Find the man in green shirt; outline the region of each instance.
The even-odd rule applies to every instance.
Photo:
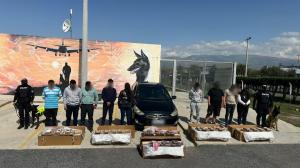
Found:
[[[85,88],[82,89],[81,96],[81,125],[85,125],[85,118],[87,113],[88,115],[88,128],[91,132],[93,129],[93,115],[94,109],[96,109],[98,101],[98,95],[96,91],[93,87],[91,82],[89,81],[87,81],[85,85]]]

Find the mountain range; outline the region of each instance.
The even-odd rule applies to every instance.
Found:
[[[251,68],[258,69],[264,66],[279,66],[280,64],[284,66],[298,65],[298,63],[297,59],[282,58],[276,57],[267,56],[255,55],[249,55],[248,60],[248,66]],[[243,55],[230,55],[226,56],[222,55],[190,55],[192,56],[184,57],[169,57],[166,59],[186,60],[208,61],[227,62],[235,62],[243,64],[245,64],[245,56]],[[164,56],[163,59],[165,58]]]

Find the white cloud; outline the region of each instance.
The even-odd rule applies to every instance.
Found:
[[[184,57],[192,55],[241,55],[245,54],[245,49],[246,45],[245,41],[235,41],[228,40],[224,41],[214,41],[210,42],[204,41],[186,46],[177,46],[170,48],[163,48],[162,53],[163,57]],[[275,37],[265,42],[261,43],[253,43],[250,40],[249,50],[249,54],[254,55],[272,56],[276,57],[295,58],[300,52],[300,32],[285,32],[276,37]]]

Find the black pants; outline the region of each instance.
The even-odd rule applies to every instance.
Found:
[[[82,104],[81,107],[81,125],[85,125],[85,123],[86,113],[88,116],[88,124],[89,124],[88,126],[92,128],[93,124],[93,120],[94,106],[93,104]]]
[[[226,104],[226,108],[225,119],[225,124],[226,126],[231,124],[232,122],[234,112],[235,108],[235,104]]]
[[[46,116],[45,126],[57,126],[57,118],[56,120],[58,108],[54,108],[52,109],[45,109],[45,118]]]
[[[28,126],[29,125],[30,111],[30,106],[32,106],[28,103],[29,104],[19,104],[18,107],[19,119],[20,125],[24,126],[24,125]]]
[[[73,126],[77,126],[78,122],[78,117],[79,105],[67,105],[66,116],[66,126],[70,126],[71,118],[73,113]]]
[[[247,122],[247,116],[249,108],[249,106],[245,106],[241,104],[238,104],[237,106],[238,120],[238,124],[244,124],[244,126]]]
[[[257,125],[262,127],[266,127],[266,117],[268,113],[268,108],[260,108],[257,110],[257,114],[256,121]],[[262,121],[261,123],[260,125],[260,121]]]
[[[107,102],[103,102],[103,112],[102,121],[102,125],[105,125],[106,115],[107,117],[107,112],[109,112],[109,125],[113,124],[112,123],[112,120],[114,105],[112,102],[109,107],[108,105],[107,107]]]
[[[121,119],[120,124],[123,125],[126,123],[124,121],[125,117],[126,116],[127,121],[127,125],[131,125],[132,123],[132,109],[131,107],[127,107],[125,108],[121,107],[120,109],[121,115]]]

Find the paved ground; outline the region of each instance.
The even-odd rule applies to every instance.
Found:
[[[0,150],[0,167],[11,168],[55,168],[59,167],[70,168],[92,168],[97,167],[122,168],[126,167],[130,168],[134,167],[155,168],[193,168],[198,167],[221,168],[238,168],[242,167],[247,168],[298,168],[300,164],[300,150],[299,152],[300,145],[207,145],[194,148],[185,148],[185,157],[182,159],[142,159],[139,155],[136,149],[129,148],[125,149],[85,149],[69,150],[65,149],[33,150]]]
[[[278,123],[279,131],[273,131],[275,138],[275,140],[271,143],[280,144],[300,144],[300,128],[279,119]],[[182,128],[185,131],[188,127],[188,118],[190,113],[189,102],[187,98],[187,94],[183,92],[177,92],[177,94],[176,105],[180,113],[180,117],[179,124]],[[250,107],[247,119],[250,125],[256,123],[256,112],[252,109]],[[208,102],[204,101],[201,106],[201,110],[200,114],[201,118],[204,118],[206,114],[207,107],[207,103]],[[204,141],[200,142],[197,142],[197,145],[214,144],[222,144],[225,142],[221,142],[215,141],[214,142],[208,141]],[[222,125],[223,124],[224,124],[225,109],[223,108],[222,108],[219,119]],[[234,139],[232,139],[228,142],[225,143],[228,144],[242,144],[243,142],[238,141]],[[236,123],[237,113],[235,110],[234,117],[234,123]],[[257,142],[260,143],[270,143],[268,142]]]
[[[46,147],[41,147],[37,146],[37,137],[41,132],[45,128],[43,124],[36,130],[33,128],[26,130],[18,130],[15,128],[19,125],[16,122],[18,119],[13,107],[11,103],[0,107],[0,130],[1,134],[0,143],[0,149],[51,149],[82,148],[135,148],[138,143],[139,145],[140,132],[136,132],[136,135],[132,143],[128,146],[94,146],[90,145],[90,140],[91,134],[88,130],[84,140],[80,146],[68,146]],[[279,123],[279,132],[274,131],[275,137],[275,141],[272,143],[279,144],[300,144],[300,128],[294,126],[290,124],[280,120]],[[185,147],[191,147],[195,145],[187,138],[186,132],[188,124],[187,118],[189,115],[189,104],[186,93],[177,93],[178,98],[175,102],[179,112],[180,118],[180,123],[178,127],[182,133],[182,137]],[[209,142],[205,141],[201,142],[197,142],[197,145],[218,144],[243,144],[245,143],[232,139],[228,142]],[[102,109],[101,104],[97,109],[94,114],[94,120],[96,120],[94,126],[94,130],[98,125],[100,117],[101,119]],[[58,118],[60,121],[59,125],[64,124],[65,117],[65,113],[61,104],[58,113]],[[119,124],[120,113],[116,106],[114,114],[114,123]],[[250,122],[254,123],[256,114],[253,110],[250,109],[248,119]],[[8,101],[8,100],[12,100],[12,96],[0,96],[0,103],[2,104]],[[201,107],[201,116],[204,117],[206,113],[207,103],[204,102]],[[221,121],[225,114],[224,109],[222,109],[221,116]],[[259,144],[265,144],[270,142],[259,142]],[[36,100],[42,100],[39,96]],[[40,118],[44,120],[44,117]],[[236,118],[236,115],[233,117]]]

